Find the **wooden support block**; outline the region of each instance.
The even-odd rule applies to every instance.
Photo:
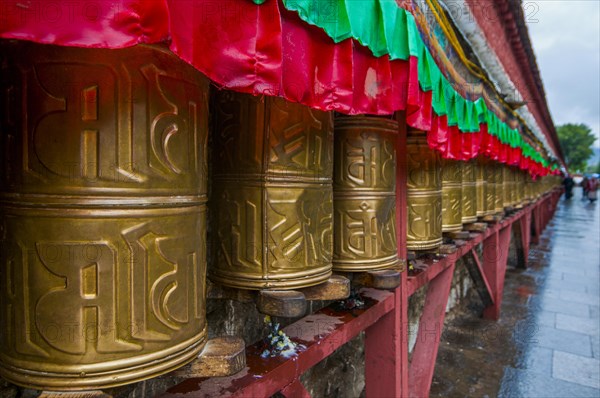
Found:
[[[371,271],[366,272],[355,275],[353,282],[360,285],[377,289],[390,290],[394,289],[400,285],[401,278],[401,274],[398,270],[390,269],[386,269],[388,270]]]
[[[465,246],[466,244],[465,240],[460,239],[456,239],[455,241],[454,239],[454,244],[457,248]],[[470,239],[470,237],[467,238]]]
[[[237,301],[242,302],[251,302],[255,301],[256,293],[253,291],[243,289],[239,289],[227,287],[220,285],[207,281],[207,298],[212,299],[228,299]]]
[[[498,223],[501,219],[502,221],[503,216],[499,214],[495,214],[493,215],[488,215],[483,217],[482,219],[484,222],[493,224]]]
[[[342,300],[348,298],[350,294],[350,280],[342,275],[332,275],[327,281],[318,285],[300,289],[298,290],[304,294],[306,300]]]
[[[464,231],[457,231],[445,233],[445,235],[454,240],[459,239],[468,239],[469,233],[467,230],[462,230]]]
[[[186,378],[209,377],[218,377],[229,376],[239,372],[246,367],[245,344],[243,338],[228,336],[214,338],[207,341],[204,349],[194,361],[187,365],[175,371],[173,375]]]
[[[466,231],[473,232],[484,232],[488,229],[487,223],[481,222],[474,222],[476,223],[472,223],[463,225],[463,227]]]
[[[113,396],[98,390],[91,390],[89,391],[71,392],[49,391],[43,391],[37,398],[110,398]]]
[[[306,312],[307,306],[306,298],[302,292],[290,290],[286,291],[280,290],[261,290],[258,295],[257,303],[257,307],[260,312],[267,315],[292,318],[303,316]]]
[[[442,244],[439,249],[441,254],[452,254],[456,252],[457,250],[456,246],[452,244]]]

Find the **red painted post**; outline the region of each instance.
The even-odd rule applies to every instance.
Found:
[[[484,309],[483,316],[488,319],[499,320],[504,283],[510,241],[511,225],[509,224],[487,238],[483,241],[483,268],[487,279],[493,292],[494,300],[493,305]]]
[[[406,396],[408,389],[407,379],[408,381],[407,312],[408,303],[407,290],[406,259],[406,227],[407,223],[406,186],[406,128],[404,112],[396,114],[399,124],[399,130],[396,143],[397,164],[396,181],[396,222],[398,255],[403,267],[403,271],[401,275],[401,284],[395,291],[395,306],[394,310],[382,317],[377,323],[366,329],[365,336],[365,367],[366,397],[391,397]]]
[[[455,263],[452,264],[431,281],[428,286],[423,312],[420,319],[417,340],[413,352],[409,370],[409,396],[416,398],[428,397],[432,380],[444,322],[447,302],[451,286]]]
[[[521,234],[521,243],[523,255],[523,262],[522,266],[527,269],[528,263],[528,258],[530,245],[531,235],[531,213],[530,209],[525,209],[523,214],[519,221],[519,226]]]
[[[540,204],[539,200],[538,202],[534,203],[532,210],[533,225],[534,229],[534,233],[531,239],[531,243],[538,244],[541,233],[540,210],[539,211]]]

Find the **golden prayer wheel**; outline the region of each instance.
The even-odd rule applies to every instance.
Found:
[[[477,221],[477,199],[476,176],[476,168],[475,161],[472,160],[467,162],[461,162],[462,174],[462,198],[461,202],[462,206],[462,223],[472,223]]]
[[[487,189],[486,172],[486,167],[483,158],[478,158],[475,162],[475,177],[476,181],[475,185],[476,189],[476,217],[482,217],[488,214],[486,204]]]
[[[461,162],[442,158],[442,231],[447,232],[460,231],[462,228],[462,174]]]
[[[410,130],[407,135],[407,205],[408,209],[407,246],[408,250],[427,250],[439,247],[442,243],[442,194],[440,157],[439,153],[429,148],[425,132],[414,130]]]
[[[493,161],[485,159],[485,165],[486,187],[486,215],[491,215],[496,213],[496,193],[498,190],[496,186],[496,181],[495,164]]]
[[[516,171],[514,167],[509,167],[509,171],[510,171],[509,175],[510,179],[509,185],[511,206],[515,206],[519,203],[518,194],[517,178]]]
[[[502,177],[502,188],[503,208],[511,207],[513,203],[512,191],[513,193],[511,177],[511,171],[509,167],[503,164],[499,165],[501,171]]]
[[[228,286],[246,289],[294,289],[318,284],[328,279],[332,272],[333,192],[332,184],[333,168],[333,121],[331,113],[313,110],[306,106],[273,97],[259,97],[227,91],[221,91],[215,94],[214,106],[213,163],[213,183],[210,202],[211,238],[211,262],[208,273],[212,280]]]
[[[340,271],[360,271],[382,269],[394,267],[398,264],[395,206],[396,159],[395,143],[398,126],[398,121],[378,117],[355,116],[336,118],[334,140],[335,144],[334,159],[334,242],[333,268]]]
[[[141,46],[116,50],[69,48],[12,41],[0,43],[0,53],[3,79],[0,85],[3,109],[0,134],[3,144],[0,184],[1,241],[0,278],[0,375],[7,380],[28,387],[47,390],[78,390],[110,387],[153,377],[170,371],[196,358],[206,341],[205,292],[206,253],[205,246],[206,205],[207,80],[192,67],[161,47]]]
[[[527,200],[531,202],[535,200],[534,183],[534,182],[531,176],[527,174],[526,177],[525,189]]]
[[[525,175],[523,171],[521,170],[515,170],[516,182],[517,199],[517,203],[521,206],[523,205],[526,199],[525,196]]]
[[[504,188],[503,169],[503,165],[499,163],[493,163],[493,169],[495,185],[494,206],[494,212],[499,213],[504,211]]]

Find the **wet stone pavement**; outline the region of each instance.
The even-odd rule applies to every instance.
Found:
[[[600,397],[600,205],[582,201],[580,189],[569,202],[562,197],[555,215],[546,228],[538,244],[531,247],[528,270],[508,267],[500,320],[496,322],[479,318],[475,311],[467,309],[446,322],[437,360],[431,392],[431,397]]]

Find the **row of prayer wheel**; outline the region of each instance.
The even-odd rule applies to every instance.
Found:
[[[246,289],[294,289],[322,283],[335,271],[349,272],[392,268],[398,265],[396,219],[396,119],[368,116],[336,116],[281,99],[218,91],[209,99],[209,83],[203,75],[162,47],[141,45],[121,50],[66,48],[3,40],[0,44],[0,108],[7,110],[0,115],[1,162],[0,185],[0,376],[19,385],[48,390],[84,390],[122,385],[164,374],[195,359],[206,343],[206,276],[223,285]],[[466,162],[444,161],[427,146],[425,132],[408,132],[407,245],[410,250],[429,250],[441,245],[443,232],[462,229],[462,225],[535,197],[539,188],[523,173],[482,160]],[[212,132],[209,140],[209,112]]]

